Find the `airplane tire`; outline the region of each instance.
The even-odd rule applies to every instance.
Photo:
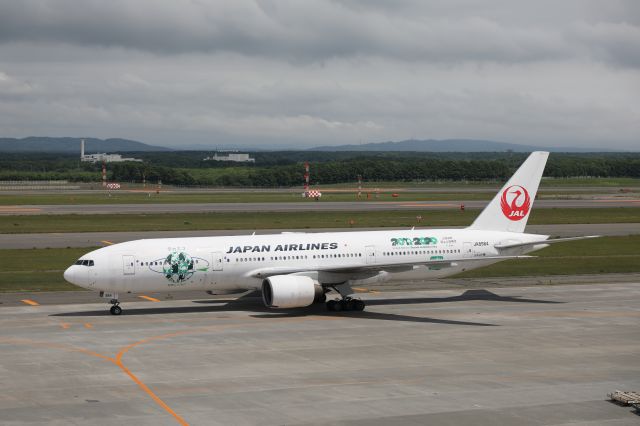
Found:
[[[354,310],[357,311],[363,311],[365,307],[365,303],[361,300],[354,300],[353,302]]]
[[[344,310],[347,311],[351,311],[355,309],[355,305],[354,302],[356,302],[352,299],[348,299],[348,300],[343,301]]]
[[[122,312],[122,308],[120,308],[120,306],[115,305],[110,308],[110,313],[113,315],[120,315]]]

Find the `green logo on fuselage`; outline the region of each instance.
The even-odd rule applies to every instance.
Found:
[[[194,274],[194,261],[186,252],[173,252],[165,258],[162,266],[163,272],[167,279],[174,283],[179,283],[187,280]]]
[[[392,246],[419,246],[434,245],[438,243],[437,238],[433,237],[416,237],[412,238],[391,238]]]

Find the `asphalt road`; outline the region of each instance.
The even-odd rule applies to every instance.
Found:
[[[0,248],[7,249],[85,247],[100,246],[111,243],[115,243],[148,238],[162,238],[216,236],[252,234],[254,230],[203,230],[201,231],[148,231],[114,232],[62,233],[12,234],[0,234]],[[573,224],[551,225],[528,225],[526,232],[555,236],[563,236],[603,235],[614,236],[640,234],[640,223],[612,224]],[[270,230],[257,230],[255,234],[268,234],[284,232],[331,232],[335,231],[346,232],[381,229],[379,228],[334,228],[336,229]],[[431,227],[427,229],[433,229],[438,227]],[[382,228],[390,230],[394,228]]]
[[[350,211],[373,210],[397,211],[402,210],[430,210],[459,209],[461,205],[471,209],[483,209],[489,201],[480,200],[439,201],[425,202],[401,201],[386,202],[366,201],[340,202],[317,202],[310,200],[303,202],[297,202],[275,203],[271,202],[249,203],[199,203],[177,204],[117,204],[97,205],[93,204],[85,205],[36,205],[0,206],[0,215],[29,215],[92,214],[188,213],[223,212],[285,212],[308,211]],[[634,198],[606,198],[537,200],[534,208],[593,208],[616,207],[640,207],[640,199]]]
[[[640,342],[638,330],[640,315],[640,283],[619,283],[608,280],[585,285],[415,291],[364,294],[368,306],[363,313],[328,313],[323,306],[280,311],[267,310],[254,299],[227,300],[211,299],[130,302],[120,317],[109,316],[103,304],[47,305],[0,308],[0,420],[5,425],[95,424],[106,425],[310,425],[500,425],[504,426],[637,425],[639,418],[632,409],[607,402],[607,394],[617,389],[640,390]]]

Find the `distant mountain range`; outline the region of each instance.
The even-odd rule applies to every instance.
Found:
[[[433,139],[425,140],[412,140],[414,139],[395,142],[390,142],[373,143],[332,146],[322,146],[309,149],[313,151],[405,151],[428,152],[502,152],[510,150],[516,152],[529,152],[542,150],[556,152],[593,152],[594,149],[567,147],[546,147],[508,143],[484,140],[462,139],[453,139],[437,140]],[[598,149],[598,151],[611,151],[606,149]]]
[[[149,145],[141,142],[131,140],[114,138],[105,140],[93,138],[51,137],[29,137],[21,139],[11,138],[0,138],[0,152],[31,152],[54,153],[75,153],[80,154],[80,140],[85,139],[85,153],[139,152],[162,151],[172,151],[169,148]]]
[[[325,146],[321,146],[309,149],[309,151],[374,151],[383,152],[388,151],[445,152],[529,152],[539,150],[558,152],[612,152],[617,151],[601,148],[597,150],[577,147],[548,147],[472,139],[418,140],[410,139],[405,141]],[[173,151],[176,149],[159,146],[155,146],[132,140],[116,138],[105,139],[91,138],[56,137],[27,137],[22,139],[16,138],[0,138],[0,152],[26,153],[30,152],[53,153],[80,153],[80,140],[85,139],[85,153],[142,152]],[[182,145],[176,148],[180,150],[191,150],[206,151],[240,149],[244,151],[257,152],[265,149],[257,147],[236,147],[221,145],[215,147],[203,144],[199,145]],[[284,147],[280,148],[272,147],[268,150],[292,150]]]

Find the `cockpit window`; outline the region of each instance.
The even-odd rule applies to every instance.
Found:
[[[82,265],[84,266],[88,266],[89,264],[89,260],[83,260]]]
[[[75,265],[90,266],[94,266],[94,261],[92,260],[87,260],[79,259],[73,264]]]
[[[82,262],[82,260],[77,260],[75,263],[75,265],[82,265],[83,260]]]
[[[89,262],[88,266],[94,266],[94,262],[93,260],[89,260]]]

